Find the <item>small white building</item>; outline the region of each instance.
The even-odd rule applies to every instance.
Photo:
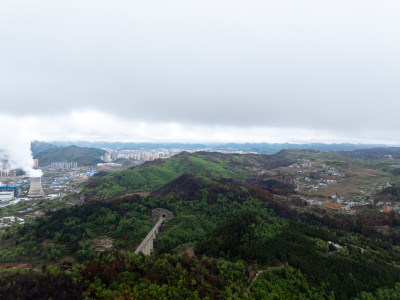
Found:
[[[4,191],[0,192],[0,201],[1,203],[8,202],[14,199],[14,192],[12,191]]]
[[[47,197],[51,199],[54,199],[60,197],[61,194],[48,194]]]

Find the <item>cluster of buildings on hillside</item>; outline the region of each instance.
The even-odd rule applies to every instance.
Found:
[[[364,209],[373,207],[377,208],[381,212],[395,212],[400,213],[400,207],[396,201],[379,201],[375,202],[372,198],[372,193],[368,193],[362,196],[354,196],[353,199],[346,199],[343,197],[336,195],[330,195],[331,201],[337,205],[335,208],[336,209],[342,212],[353,214]],[[305,201],[311,206],[326,206],[332,208],[325,200],[309,199],[305,197],[299,197],[304,201]]]
[[[210,151],[210,149],[193,149],[189,150],[185,149],[158,149],[136,150],[114,150],[103,148],[103,150],[107,151],[101,158],[105,163],[109,163],[113,161],[118,158],[123,158],[138,161],[152,161],[158,159],[168,158],[178,154],[184,151],[191,152],[206,151]],[[245,154],[257,154],[257,152],[235,151],[215,150],[211,150],[214,152],[224,153]]]
[[[296,185],[296,192],[301,190],[311,192],[315,192],[332,185],[336,184],[346,177],[346,175],[335,168],[324,163],[317,165],[306,159],[304,159],[292,165],[289,167],[299,169],[295,172],[297,175],[291,182]],[[360,191],[361,195],[354,196],[350,199],[346,199],[336,194],[330,196],[330,200],[317,198],[318,199],[312,199],[304,197],[299,197],[311,206],[315,206],[319,207],[324,206],[344,212],[349,213],[355,213],[358,211],[366,209],[366,207],[375,207],[382,212],[386,212],[395,211],[400,213],[400,206],[394,202],[386,201],[379,201],[375,203],[372,198],[372,193],[366,193]],[[379,191],[392,186],[388,183],[377,187]],[[310,169],[308,170],[301,170],[303,169]]]
[[[19,224],[24,224],[25,222],[26,221],[22,218],[14,216],[5,216],[0,218],[0,228],[10,227],[11,225],[16,223]]]
[[[180,149],[162,149],[140,150],[120,150],[102,149],[108,151],[101,158],[105,163],[111,162],[118,158],[122,158],[134,160],[139,161],[150,161],[155,160],[161,158],[168,158],[180,153],[184,150]]]
[[[305,177],[297,177],[291,181],[297,186],[296,190],[299,190],[301,185],[304,188],[308,189],[310,191],[317,191],[321,188],[323,188],[329,185],[336,184],[338,183],[338,181],[333,179],[329,179],[321,178],[314,180],[307,176],[303,176]]]
[[[289,166],[291,168],[311,168],[313,166],[313,162],[309,161],[311,160],[306,159],[302,159],[297,163],[295,163]]]

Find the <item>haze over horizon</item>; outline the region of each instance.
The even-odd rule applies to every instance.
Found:
[[[358,143],[400,145],[400,119],[397,115],[400,108],[400,91],[398,83],[400,76],[400,37],[396,31],[400,26],[398,15],[400,3],[396,1],[245,1],[75,1],[62,2],[45,0],[40,1],[0,0],[0,94],[1,103],[0,124],[4,132],[2,144],[24,139],[49,141],[64,140],[156,142],[185,142]]]

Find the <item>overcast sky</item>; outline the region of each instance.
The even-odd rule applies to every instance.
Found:
[[[258,1],[250,0],[153,1],[149,0],[41,1],[0,0],[0,124],[3,130],[13,128],[6,124],[15,124],[15,130],[30,138],[45,140],[89,140],[239,142],[355,142],[400,144],[400,1],[317,0],[313,1],[295,0]]]

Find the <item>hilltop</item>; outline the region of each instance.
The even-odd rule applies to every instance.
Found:
[[[105,200],[125,194],[136,192],[149,192],[160,187],[184,174],[192,174],[209,178],[232,178],[243,181],[250,176],[266,170],[271,170],[276,168],[290,165],[293,161],[284,157],[283,153],[278,153],[273,155],[237,154],[223,154],[215,152],[198,152],[192,153],[184,152],[180,154],[165,160],[160,159],[127,169],[108,173],[102,173],[101,175],[92,177],[85,186],[83,193],[87,199],[98,199]]]
[[[63,162],[61,161],[77,162],[79,166],[92,166],[103,161],[99,158],[106,152],[100,149],[94,148],[90,148],[75,146],[74,145],[68,146],[57,146],[52,144],[40,142],[34,142],[31,144],[31,148],[34,158],[39,160],[39,165],[43,167],[48,165],[54,162]]]

